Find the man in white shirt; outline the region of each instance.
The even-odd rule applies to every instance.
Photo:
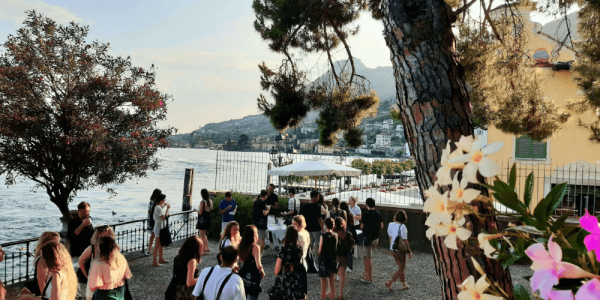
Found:
[[[211,267],[203,269],[200,274],[196,285],[192,293],[192,294],[196,300],[202,292],[205,299],[216,299],[219,291],[225,279],[230,275],[232,275],[223,287],[219,300],[246,300],[245,292],[243,282],[239,275],[232,273],[232,267],[237,263],[238,249],[232,246],[227,246],[222,249],[221,256],[222,261],[221,266],[215,266],[210,276],[205,280],[211,269]]]

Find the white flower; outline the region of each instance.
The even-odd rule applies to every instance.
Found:
[[[489,258],[495,258],[490,254],[497,251],[490,243],[490,240],[498,237],[502,235],[497,235],[480,233],[478,236],[479,247],[484,250],[484,254]]]
[[[464,241],[468,239],[471,235],[471,231],[460,226],[456,220],[451,223],[445,223],[436,225],[435,229],[436,235],[441,236],[446,236],[444,243],[447,247],[451,249],[458,250],[456,239],[459,238]]]
[[[468,185],[468,181],[464,176],[459,184],[458,175],[455,175],[452,185],[452,189],[450,193],[450,200],[460,202],[470,203],[474,199],[482,192],[474,189],[465,189]]]
[[[451,174],[452,169],[463,169],[465,166],[464,162],[450,163],[449,162],[450,159],[462,156],[463,152],[459,149],[457,149],[453,152],[450,151],[450,144],[449,142],[444,150],[443,150],[441,158],[441,166],[436,173],[437,183],[441,185],[448,185],[452,183],[452,179]]]
[[[471,153],[466,154],[459,157],[450,159],[449,162],[453,163],[456,162],[466,162],[468,163],[464,169],[463,173],[463,177],[466,177],[469,182],[478,183],[477,178],[477,170],[483,177],[491,177],[500,173],[500,167],[490,159],[485,156],[497,152],[502,148],[504,142],[495,142],[483,148],[483,141],[479,140],[475,140],[472,145]]]
[[[432,190],[430,189],[428,193],[429,198],[425,201],[423,209],[424,212],[428,212],[430,213],[426,222],[426,224],[432,224],[428,226],[434,226],[440,223],[445,222],[450,222],[452,218],[451,211],[448,206],[448,192],[446,192],[442,195],[436,190]]]
[[[476,136],[475,138],[471,135],[468,136],[461,136],[461,139],[460,137],[459,142],[455,143],[455,144],[459,150],[460,148],[463,152],[467,153],[469,153],[473,150],[472,149],[473,142],[477,140]]]
[[[501,300],[504,298],[497,296],[490,295],[488,294],[484,294],[485,290],[489,287],[489,283],[486,280],[486,276],[484,275],[475,282],[474,278],[471,274],[459,287],[462,291],[458,295],[458,300]]]

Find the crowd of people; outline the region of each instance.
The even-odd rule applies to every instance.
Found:
[[[238,205],[229,191],[217,206],[222,219],[217,257],[218,265],[199,269],[203,257],[210,253],[206,233],[210,229],[213,204],[206,189],[201,190],[202,199],[198,208],[198,234],[185,239],[173,263],[172,278],[165,292],[165,299],[189,300],[196,299],[257,299],[262,291],[262,279],[266,276],[260,256],[269,248],[267,244],[271,239],[278,254],[274,271],[275,279],[267,293],[280,299],[308,299],[308,273],[317,273],[321,282],[321,299],[343,299],[347,271],[353,268],[354,245],[361,244],[365,272],[360,280],[368,285],[373,282],[372,251],[378,244],[380,232],[384,227],[381,215],[375,208],[375,200],[368,198],[365,202],[367,210],[363,214],[357,205],[358,199],[352,196],[347,203],[336,198],[331,201],[333,207],[329,210],[322,195],[315,190],[310,193],[311,201],[301,207],[293,188],[289,189],[287,211],[280,212],[287,227],[281,246],[276,235],[270,235],[267,224],[280,207],[272,185],[268,191],[264,190],[254,199],[252,217],[254,224],[241,228],[235,217]],[[90,216],[90,205],[82,201],[78,206],[77,217],[69,223],[67,235],[69,250],[61,243],[58,232],[46,232],[40,237],[34,252],[34,279],[26,284],[17,299],[84,300],[131,300],[127,282],[132,276],[126,258],[121,254],[112,229],[109,225],[93,226]],[[148,212],[148,231],[151,235],[146,255],[150,256],[152,247],[152,266],[159,267],[170,262],[164,260],[160,234],[169,213],[170,206],[161,190],[157,189],[151,194]],[[401,281],[403,289],[408,289],[404,273],[407,256],[413,258],[407,239],[406,213],[399,209],[388,227],[387,234],[392,246],[398,236],[407,245],[405,252],[390,246],[390,253],[399,268],[384,285],[392,292],[394,281]],[[0,282],[0,300],[6,293]],[[0,247],[0,262],[5,254]],[[339,280],[339,290],[335,287]]]

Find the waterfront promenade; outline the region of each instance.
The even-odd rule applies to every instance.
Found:
[[[387,250],[381,247],[373,252],[374,276],[374,284],[364,284],[360,282],[360,275],[364,270],[362,259],[355,259],[353,272],[347,273],[345,290],[344,295],[346,299],[356,300],[373,299],[389,300],[394,299],[441,299],[440,283],[435,271],[431,254],[420,252],[415,252],[413,258],[408,260],[406,271],[407,283],[412,287],[408,290],[402,290],[399,283],[395,284],[393,294],[384,286],[384,282],[389,279],[395,270],[395,265]],[[150,267],[151,257],[143,256],[138,252],[127,255],[129,263],[133,276],[129,284],[134,299],[153,300],[163,300],[166,288],[171,279],[172,265],[173,259],[177,254],[182,241],[178,241],[165,249],[165,259],[171,262],[163,267],[156,268]],[[267,276],[262,281],[263,292],[259,299],[269,299],[266,291],[274,284],[274,270],[276,259],[276,252],[269,248],[261,258]],[[511,266],[511,274],[514,282],[528,287],[528,282],[522,278],[533,273],[528,266],[523,265]],[[320,299],[320,282],[317,274],[308,274],[309,300]],[[209,240],[211,253],[203,257],[200,269],[216,265],[217,240]],[[17,290],[9,287],[9,299],[16,299]],[[339,281],[335,285],[339,290]]]

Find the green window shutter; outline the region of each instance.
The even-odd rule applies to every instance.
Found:
[[[544,142],[538,142],[533,140],[526,135],[516,138],[515,157],[518,158],[527,158],[546,159],[547,155],[547,144]]]

